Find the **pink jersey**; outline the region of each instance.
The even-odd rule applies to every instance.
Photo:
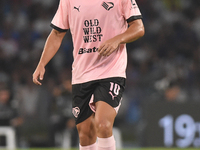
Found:
[[[68,29],[70,29],[72,36],[74,48],[73,53],[74,61],[72,67],[72,84],[77,84],[95,80],[113,77],[126,77],[127,55],[126,48],[126,44],[121,44],[118,49],[109,56],[100,56],[97,50],[101,43],[117,35],[122,33],[126,30],[128,25],[127,22],[137,19],[141,19],[141,14],[135,0],[60,0],[59,7],[51,23],[52,27],[60,31],[65,31]]]

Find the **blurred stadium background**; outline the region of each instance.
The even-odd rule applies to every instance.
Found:
[[[145,36],[137,41],[127,45],[128,51],[127,83],[122,106],[116,119],[115,126],[119,147],[131,148],[136,147],[177,147],[181,148],[194,147],[200,148],[200,0],[136,0],[139,6],[143,15],[143,19],[146,30]],[[65,37],[60,50],[46,68],[46,74],[43,82],[43,86],[37,86],[32,83],[32,74],[36,66],[43,48],[46,39],[51,29],[49,25],[58,7],[59,0],[0,0],[0,112],[0,147],[6,145],[8,141],[4,132],[11,129],[15,129],[16,141],[16,147],[20,148],[45,147],[69,148],[78,146],[77,133],[71,112],[71,87],[70,82],[71,74],[72,52],[73,46],[69,32]]]

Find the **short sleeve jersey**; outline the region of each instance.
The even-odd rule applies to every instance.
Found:
[[[59,31],[67,31],[67,29],[70,29],[73,41],[74,48],[73,53],[74,61],[72,65],[72,84],[77,84],[86,82],[94,80],[103,79],[113,77],[126,77],[127,55],[126,48],[126,44],[121,44],[116,51],[115,51],[109,56],[100,56],[97,50],[101,43],[113,37],[126,31],[129,22],[133,21],[133,20],[142,18],[140,11],[135,0],[61,0],[57,11],[51,23],[51,27]]]

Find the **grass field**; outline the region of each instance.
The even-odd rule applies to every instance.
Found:
[[[123,149],[118,149],[121,150],[200,150],[200,148],[125,148]],[[51,148],[31,148],[29,149],[15,149],[18,150],[79,150],[77,149],[65,149]],[[1,149],[0,147],[0,150],[8,150],[6,149]]]

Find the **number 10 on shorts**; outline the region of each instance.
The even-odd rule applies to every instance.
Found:
[[[110,83],[110,91],[114,93],[115,95],[119,95],[120,86],[118,84],[111,82]]]

